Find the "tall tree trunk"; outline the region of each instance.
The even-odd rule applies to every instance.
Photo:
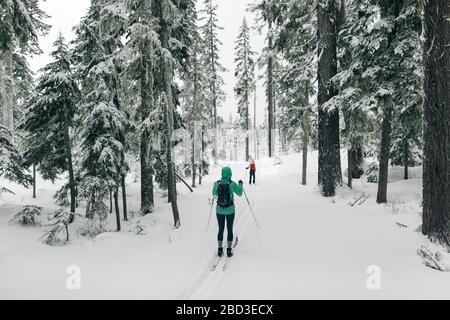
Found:
[[[195,188],[196,186],[196,173],[195,154],[195,135],[194,130],[196,129],[193,129],[192,136],[192,153],[191,157],[192,175],[192,188]]]
[[[167,161],[168,179],[168,189],[172,211],[174,219],[174,224],[175,228],[180,228],[180,220],[178,208],[177,203],[177,195],[176,186],[174,183],[174,167],[172,159],[171,127],[169,118],[171,115],[169,111],[169,104],[167,96],[165,96],[164,110],[164,114],[166,130]]]
[[[407,180],[409,179],[408,169],[409,163],[409,143],[407,138],[405,136],[404,143],[404,153],[403,157],[404,163],[404,179]]]
[[[64,104],[64,114],[65,118],[64,129],[64,138],[66,158],[68,166],[69,177],[70,199],[70,203],[71,221],[73,220],[76,208],[76,185],[73,166],[72,157],[71,145],[69,127],[69,112],[68,108],[66,104]]]
[[[273,86],[273,58],[271,53],[268,59],[268,69],[267,67],[268,75],[267,87],[268,103],[268,137],[269,157],[273,157],[273,142],[274,120],[274,109]],[[272,36],[269,36],[269,50],[272,51],[273,47],[273,40]],[[269,20],[269,33],[272,34],[272,21]]]
[[[303,112],[302,123],[302,129],[303,133],[302,144],[302,185],[307,185],[307,171],[308,149],[309,144],[310,124],[310,116],[308,106],[309,108],[309,95],[308,84],[305,84],[305,97],[304,101],[305,111]]]
[[[114,192],[110,191],[110,214],[114,213],[113,212],[113,193]]]
[[[174,219],[174,228],[180,228],[180,219],[177,201],[176,179],[175,174],[175,169],[172,152],[172,139],[174,113],[172,89],[173,73],[172,68],[167,61],[166,62],[164,57],[161,62],[161,70],[163,78],[164,93],[163,97],[164,103],[164,113],[166,141],[168,182],[168,189],[170,202],[172,207],[172,211]],[[169,37],[170,37],[168,21],[165,15],[164,4],[160,3],[156,5],[160,8],[157,12],[159,16],[160,30],[161,46],[169,51]]]
[[[340,153],[339,110],[325,110],[322,106],[336,94],[336,90],[330,80],[337,74],[337,36],[336,7],[335,0],[322,0],[317,6],[318,26],[318,30],[317,34],[319,46],[318,53],[318,93],[319,115],[319,171],[318,175],[319,181],[323,195],[327,197],[334,196],[336,187],[342,180]]]
[[[250,120],[249,115],[250,117],[249,108],[250,108],[249,97],[247,96],[246,102],[247,100],[246,111],[246,115],[245,132],[246,136],[245,143],[246,147],[245,156],[245,160],[248,161],[249,159],[250,152],[249,137],[249,130]]]
[[[384,108],[382,124],[382,133],[380,153],[379,168],[378,193],[377,191],[377,203],[387,203],[387,193],[388,173],[390,153],[391,142],[392,120],[392,104],[391,97],[384,97]]]
[[[35,200],[36,196],[36,166],[37,165],[33,164],[33,197]]]
[[[445,243],[450,247],[450,132],[450,12],[450,8],[447,0],[425,1],[423,26],[425,39],[424,48],[424,149],[423,176],[423,220],[422,233],[437,241]]]
[[[127,206],[127,202],[126,183],[126,176],[124,175],[122,175],[121,180],[122,194],[123,212],[124,221],[128,221]]]
[[[115,208],[116,216],[117,232],[121,231],[120,211],[119,204],[118,194],[118,190],[115,190],[114,193],[114,204]]]
[[[14,106],[14,89],[13,66],[13,54],[10,50],[4,52],[2,58],[3,68],[4,74],[1,75],[3,79],[2,85],[4,86],[3,90],[0,94],[3,98],[2,99],[2,108],[3,126],[13,131],[14,129],[14,118],[13,114]]]
[[[355,160],[354,161],[355,155],[354,150],[350,147],[347,152],[348,158],[348,170],[347,175],[348,181],[347,179],[347,184],[349,188],[353,188],[352,187],[353,171]]]
[[[140,154],[141,176],[141,206],[140,210],[143,215],[150,214],[153,210],[154,205],[153,182],[153,170],[151,158],[152,156],[151,138],[148,130],[143,128],[140,137]],[[142,122],[146,121],[150,114],[152,98],[152,89],[153,85],[150,74],[150,58],[147,52],[142,52],[143,58],[143,64],[141,67],[141,75],[140,79],[141,83],[141,110],[140,110]]]

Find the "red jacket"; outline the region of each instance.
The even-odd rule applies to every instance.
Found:
[[[256,171],[256,165],[253,159],[251,162],[250,160],[250,164],[249,166],[250,170],[255,171]]]

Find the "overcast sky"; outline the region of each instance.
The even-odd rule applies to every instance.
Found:
[[[243,17],[246,16],[250,25],[254,25],[254,16],[246,10],[248,6],[253,0],[215,0],[219,5],[218,15],[219,23],[224,29],[220,31],[219,35],[223,45],[220,53],[222,65],[229,71],[223,74],[225,85],[224,90],[228,96],[220,113],[227,121],[230,113],[236,116],[237,111],[237,107],[233,89],[235,83],[234,74],[234,52],[235,42]],[[91,0],[41,0],[42,9],[46,11],[51,17],[46,22],[52,26],[50,33],[45,37],[41,37],[40,42],[41,47],[44,52],[43,55],[33,57],[30,61],[31,68],[36,71],[49,62],[49,54],[52,49],[52,44],[61,30],[67,41],[73,40],[72,27],[77,24],[80,18],[85,14]],[[266,105],[262,84],[260,83],[258,89],[257,116],[257,122],[261,123],[264,119],[263,113]],[[252,31],[251,39],[252,39],[253,50],[260,53],[264,45],[264,37],[260,35],[255,31]],[[199,4],[203,4],[203,0],[198,0]]]

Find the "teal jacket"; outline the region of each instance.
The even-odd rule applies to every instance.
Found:
[[[234,198],[234,193],[239,196],[242,196],[243,192],[243,187],[239,186],[237,183],[232,181],[230,185],[231,197],[233,200]],[[234,214],[235,212],[235,206],[233,205],[227,208],[222,208],[216,205],[216,213],[219,214],[225,215]],[[232,176],[232,172],[230,168],[226,167],[225,166],[222,170],[222,178],[220,182],[225,183],[230,181]],[[212,193],[213,197],[217,196],[218,192],[219,182],[215,182]]]

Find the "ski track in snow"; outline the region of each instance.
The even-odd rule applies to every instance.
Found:
[[[238,256],[238,254],[230,258],[226,257],[226,253],[223,254],[225,255],[220,258],[216,256],[210,261],[205,269],[196,280],[191,287],[190,287],[177,299],[186,300],[198,300],[211,299],[214,294],[220,286],[227,274],[227,270],[232,263]],[[237,247],[242,245],[241,240],[245,237],[245,233],[248,226],[252,221],[253,217],[243,193],[242,198],[245,203],[245,208],[238,216],[236,220],[234,233],[238,238],[240,242]],[[255,207],[257,190],[256,186],[250,193],[246,188],[247,196],[254,212],[257,212]]]

